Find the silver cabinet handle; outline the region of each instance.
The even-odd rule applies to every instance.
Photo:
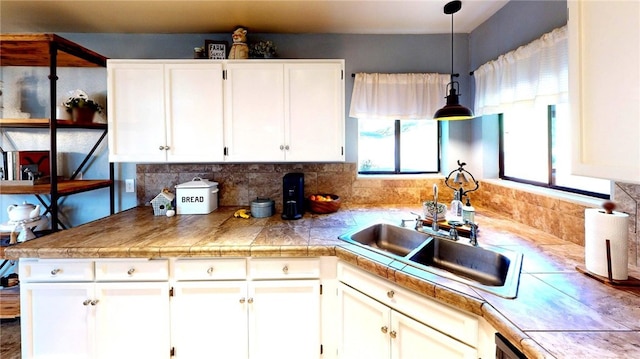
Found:
[[[279,150],[284,150],[284,146],[282,145],[281,144],[279,148],[281,149]]]
[[[254,299],[253,301],[253,298],[248,298],[247,302],[250,304],[253,303]]]
[[[161,145],[160,147],[159,145],[159,150],[164,150],[165,148],[165,147]]]
[[[242,304],[246,302],[244,301],[246,301],[244,297],[239,300],[239,302]]]
[[[86,299],[82,304],[85,306],[89,305],[91,302],[91,300],[90,299]]]
[[[207,272],[208,275],[212,275],[212,274],[214,270],[214,269],[213,267],[209,267],[206,272]]]
[[[57,268],[56,268],[52,270],[51,270],[50,274],[53,276],[54,276],[61,272],[61,269]]]
[[[288,151],[290,148],[289,144],[288,146],[287,144],[285,147],[285,151],[286,149]]]
[[[134,274],[135,270],[135,268],[130,268],[127,272],[128,275],[131,276]]]
[[[389,334],[391,338],[396,338],[397,336],[397,335],[396,331],[391,331]]]
[[[285,265],[282,269],[282,270],[284,274],[288,274],[289,269],[287,265]]]
[[[387,294],[388,298],[393,298],[395,294],[396,293],[392,290],[388,291]]]
[[[100,301],[96,299],[92,300],[91,299],[90,303],[93,307],[94,306]]]
[[[165,149],[166,151],[170,150],[170,146],[165,146]]]
[[[383,333],[387,333],[388,329],[388,328],[387,326],[383,326],[382,328],[381,326],[381,332]]]

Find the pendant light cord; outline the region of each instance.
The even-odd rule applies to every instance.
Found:
[[[452,13],[451,16],[451,68],[450,81],[452,82],[454,79],[454,26],[453,21],[454,13]]]

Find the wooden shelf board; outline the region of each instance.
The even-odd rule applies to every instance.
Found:
[[[82,46],[54,34],[0,34],[0,66],[50,66],[50,47],[52,44],[58,48],[56,65],[59,67],[106,67],[106,62],[107,58],[93,51],[87,49]]]
[[[31,118],[29,119],[0,119],[0,127],[7,128],[48,128],[50,120],[47,118]],[[57,120],[56,124],[58,128],[76,128],[99,129],[106,129],[108,124],[100,123],[79,123],[68,120]]]
[[[101,188],[109,187],[114,182],[110,180],[69,180],[58,182],[58,194],[61,196],[74,194]],[[0,186],[0,194],[18,195],[39,194],[49,194],[51,191],[51,184],[38,184],[34,185]]]

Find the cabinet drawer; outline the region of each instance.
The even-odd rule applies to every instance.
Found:
[[[79,282],[92,281],[94,278],[94,262],[85,260],[20,260],[19,265],[19,277],[21,281],[28,282]]]
[[[96,261],[96,281],[157,281],[168,280],[168,273],[169,269],[167,260],[137,260],[128,259],[124,260],[100,260]]]
[[[172,268],[172,277],[176,280],[180,281],[191,280],[220,280],[245,279],[247,275],[246,264],[246,259],[241,258],[235,259],[179,259],[174,262]]]
[[[320,262],[319,258],[258,258],[260,259],[249,258],[249,274],[252,279],[288,279],[311,278],[319,278],[320,274]]]
[[[479,325],[477,317],[451,307],[434,299],[425,297],[380,278],[344,263],[338,263],[338,277],[340,281],[358,290],[382,303],[407,315],[412,318],[473,347],[478,346],[478,335]]]

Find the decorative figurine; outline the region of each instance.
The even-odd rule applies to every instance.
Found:
[[[246,38],[247,30],[241,27],[239,27],[233,32],[232,37],[233,43],[229,55],[229,59],[247,59],[249,56],[249,49],[246,43]]]

